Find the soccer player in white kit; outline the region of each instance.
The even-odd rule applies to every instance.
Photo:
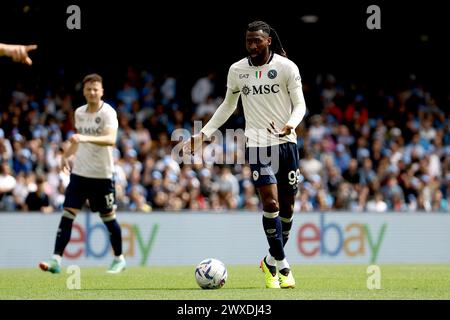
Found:
[[[70,170],[69,157],[75,155],[72,169],[70,173],[70,181],[65,192],[64,211],[58,228],[53,257],[48,261],[40,262],[39,267],[44,271],[48,271],[52,273],[60,273],[61,261],[65,248],[70,241],[72,225],[77,214],[88,199],[91,212],[98,212],[110,235],[110,240],[115,256],[113,261],[107,272],[112,273],[119,273],[125,269],[126,264],[122,251],[122,242],[121,229],[116,219],[115,210],[115,187],[113,177],[114,173],[113,148],[116,142],[118,123],[116,111],[108,104],[101,100],[104,92],[101,75],[91,74],[85,77],[83,81],[83,92],[87,104],[75,109],[75,127],[78,132],[70,137],[71,146],[65,151],[61,161],[62,170]]]
[[[239,96],[241,96],[246,124],[245,129],[246,141],[246,158],[250,165],[253,175],[253,181],[259,193],[263,206],[263,225],[269,246],[269,252],[261,261],[260,266],[265,275],[266,288],[295,288],[295,280],[285,255],[284,250],[292,224],[294,203],[297,192],[300,173],[299,168],[299,157],[295,129],[301,122],[306,112],[306,108],[299,70],[295,63],[288,59],[276,31],[263,21],[254,21],[248,25],[246,36],[246,46],[249,56],[231,65],[228,75],[226,97],[213,116],[199,134],[195,134],[185,145],[185,151],[195,153],[205,139],[210,137],[232,114],[237,106]]]

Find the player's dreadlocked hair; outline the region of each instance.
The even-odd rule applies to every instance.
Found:
[[[277,33],[274,28],[273,29],[270,25],[263,21],[255,21],[248,24],[247,32],[248,31],[257,31],[261,30],[266,33],[272,38],[272,42],[270,46],[272,50],[273,51],[278,54],[282,56],[287,57],[287,55],[282,45],[279,37]]]

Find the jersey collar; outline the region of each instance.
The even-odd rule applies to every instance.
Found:
[[[269,64],[272,60],[274,56],[274,52],[272,51],[271,50],[269,57],[269,58],[266,63],[262,65],[262,66],[266,64]],[[256,67],[262,67],[260,66],[254,66],[251,61],[251,57],[249,56],[247,57],[249,66]]]

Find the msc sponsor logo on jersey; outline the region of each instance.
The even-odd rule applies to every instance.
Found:
[[[95,123],[99,124],[101,122],[101,118],[100,117],[96,117],[95,119]]]
[[[242,89],[242,93],[246,96],[250,93],[251,90],[250,89],[247,85],[244,85]]]
[[[101,128],[89,127],[81,127],[80,129],[80,133],[86,135],[100,135],[102,133],[102,129]]]
[[[263,94],[268,94],[272,93],[276,94],[281,90],[279,89],[280,85],[279,84],[275,84],[269,85],[271,84],[266,84],[264,85],[254,85],[253,84],[251,88],[245,84],[242,88],[241,92],[246,96],[250,94],[254,95]]]

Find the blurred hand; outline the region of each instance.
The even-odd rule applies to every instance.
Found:
[[[273,121],[270,124],[270,125],[272,129],[268,128],[267,129],[269,132],[277,137],[283,137],[290,134],[292,132],[293,128],[293,127],[286,125],[280,130],[277,130]]]
[[[4,45],[3,46],[3,52],[5,56],[9,56],[10,57],[16,62],[20,62],[31,66],[32,65],[32,61],[30,57],[28,56],[28,52],[37,49],[37,45],[12,45],[6,44]]]
[[[186,154],[193,155],[195,154],[201,149],[203,141],[204,134],[201,132],[199,133],[194,135],[188,140],[184,142],[183,147],[183,153]]]
[[[70,142],[73,143],[81,143],[86,141],[85,137],[83,135],[79,134],[73,134],[69,139]]]
[[[70,174],[71,169],[69,161],[66,157],[62,156],[61,159],[60,168],[62,172],[68,175],[69,174]]]

